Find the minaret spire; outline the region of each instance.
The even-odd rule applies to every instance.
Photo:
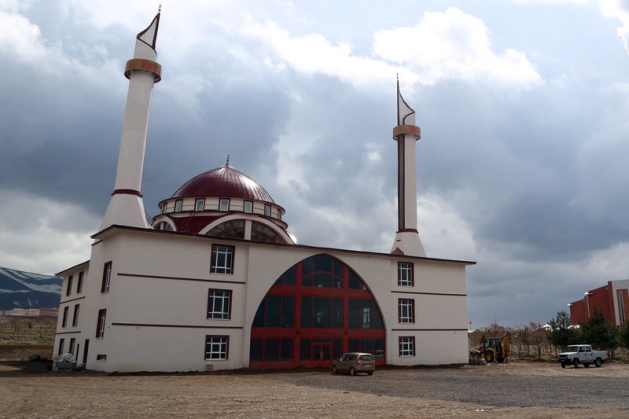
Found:
[[[146,218],[141,191],[141,186],[147,134],[153,85],[161,80],[161,66],[156,62],[157,54],[155,49],[160,18],[159,10],[156,16],[148,27],[137,35],[133,59],[129,60],[126,64],[124,74],[129,80],[129,86],[122,131],[118,164],[114,189],[108,207],[101,225],[101,230],[115,224],[145,228],[149,228]]]
[[[398,228],[392,248],[391,253],[426,257],[425,252],[419,237],[417,226],[417,197],[416,174],[416,141],[420,139],[420,128],[415,125],[415,112],[406,102],[401,95],[398,76],[397,81],[397,125],[393,131],[393,139],[398,143]]]

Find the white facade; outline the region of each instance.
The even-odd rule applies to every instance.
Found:
[[[347,264],[359,275],[373,296],[382,314],[386,337],[383,363],[394,365],[412,365],[465,364],[468,360],[465,269],[469,262],[454,261],[292,245],[278,245],[187,234],[114,226],[96,235],[90,262],[60,273],[64,279],[64,293],[61,303],[61,313],[67,306],[71,314],[74,304],[81,303],[79,327],[61,326],[61,316],[55,346],[57,352],[62,338],[67,346],[71,336],[80,347],[75,354],[78,363],[82,365],[87,345],[86,369],[104,371],[196,371],[243,368],[249,366],[251,329],[258,306],[276,280],[291,266],[312,255],[327,254]],[[208,289],[232,290],[231,316],[228,320],[207,319]],[[210,274],[212,244],[223,244],[234,246],[233,274]],[[229,347],[226,359],[219,360],[205,359],[205,340],[208,335],[229,336]],[[412,263],[415,283],[411,286],[398,286],[398,265],[399,261]],[[414,300],[414,322],[399,323],[398,302],[400,298]],[[87,280],[82,294],[65,295],[69,275],[76,279],[80,271],[84,271]],[[415,347],[413,356],[400,356],[399,337],[413,337]],[[112,261],[110,285],[105,293],[102,289],[104,265]],[[104,308],[106,312],[104,335],[96,338],[100,313]]]

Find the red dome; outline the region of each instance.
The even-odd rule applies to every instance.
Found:
[[[267,191],[259,184],[251,178],[237,170],[227,165],[199,174],[188,181],[183,185],[173,194],[172,198],[196,197],[215,197],[240,198],[264,201],[265,202],[274,203],[273,199]]]

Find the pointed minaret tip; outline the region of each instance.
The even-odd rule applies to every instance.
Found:
[[[406,102],[403,98],[400,91],[399,80],[399,74],[397,77],[397,88],[398,102],[397,106],[398,120],[398,125],[415,125],[415,112]]]
[[[144,43],[149,46],[154,50],[156,49],[156,45],[157,35],[159,27],[159,23],[161,14],[161,3],[157,14],[149,26],[144,30],[137,35],[136,39]]]

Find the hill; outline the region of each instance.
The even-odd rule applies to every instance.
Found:
[[[32,308],[55,308],[59,306],[62,288],[62,278],[51,276],[24,272],[7,268],[0,267],[0,310],[11,310],[17,308],[29,309]]]

